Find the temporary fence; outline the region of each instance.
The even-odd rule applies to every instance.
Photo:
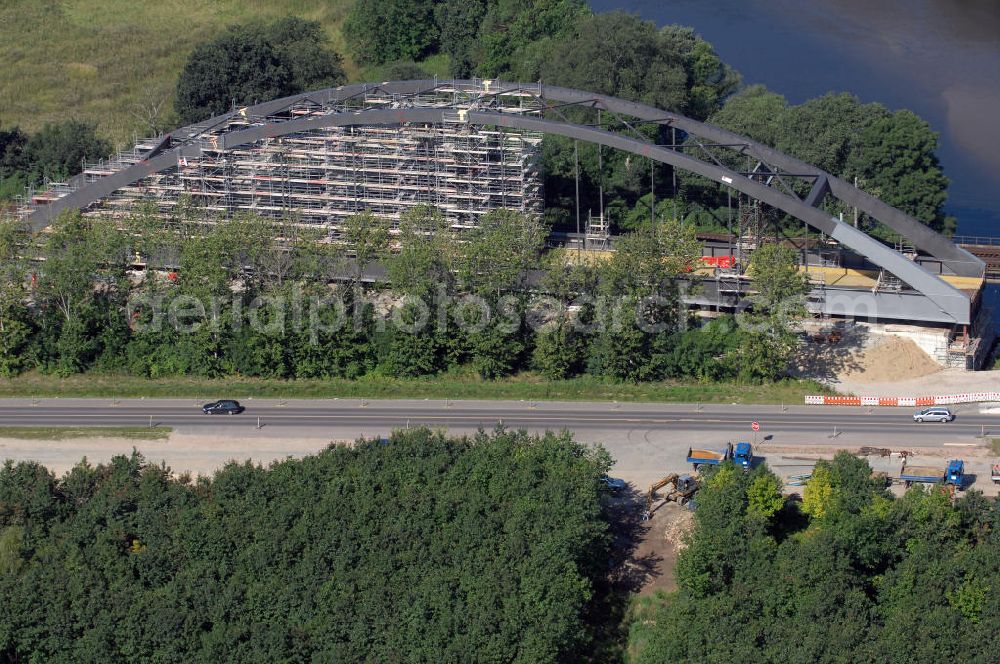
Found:
[[[805,396],[806,405],[872,406],[895,406],[912,407],[961,404],[966,403],[1000,402],[1000,392],[979,392],[953,395],[941,395],[910,397],[842,396]]]

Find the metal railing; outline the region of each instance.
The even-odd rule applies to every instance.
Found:
[[[985,246],[1000,246],[1000,236],[969,236],[957,235],[951,238],[953,242],[960,245]]]

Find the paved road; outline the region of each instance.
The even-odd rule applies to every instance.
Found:
[[[109,400],[59,399],[37,400],[0,400],[0,426],[139,426],[151,424],[174,427],[175,433],[168,442],[138,444],[149,460],[163,461],[176,470],[210,471],[231,459],[253,459],[260,462],[314,452],[327,442],[388,434],[392,429],[425,425],[463,434],[502,425],[536,431],[569,428],[580,442],[603,444],[617,461],[615,473],[642,484],[670,469],[681,470],[688,445],[720,445],[732,440],[755,440],[762,455],[773,446],[831,446],[854,448],[867,445],[916,450],[954,446],[957,457],[962,447],[980,447],[982,432],[1000,434],[1000,415],[980,414],[977,406],[957,407],[957,421],[947,424],[914,424],[910,409],[880,409],[827,407],[604,403],[395,400],[247,400],[242,415],[201,415],[199,401],[188,399]],[[0,440],[0,458],[37,459],[60,471],[85,455],[94,462],[132,449],[133,442],[121,440],[94,447],[82,441],[50,442]],[[754,437],[750,422],[759,421],[762,430]]]
[[[398,427],[423,425],[467,430],[498,425],[535,430],[568,428],[584,439],[591,439],[593,432],[624,432],[640,429],[693,432],[716,432],[730,437],[751,435],[751,421],[761,422],[760,438],[769,435],[794,443],[816,443],[844,435],[868,435],[873,444],[886,439],[918,446],[941,445],[944,440],[977,436],[992,427],[1000,436],[1000,415],[981,415],[976,407],[957,407],[958,418],[950,424],[913,423],[910,409],[876,409],[839,407],[587,403],[573,402],[489,402],[483,401],[377,400],[243,401],[247,411],[240,415],[202,415],[199,401],[166,399],[126,400],[51,399],[27,400],[0,400],[0,426],[116,426],[153,424],[173,427],[179,431],[210,432],[236,428],[257,429],[258,422],[272,434],[354,430],[352,436],[381,434]]]

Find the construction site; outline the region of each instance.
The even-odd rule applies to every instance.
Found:
[[[394,128],[371,126],[328,127],[262,140],[231,149],[222,146],[221,136],[276,121],[276,117],[254,117],[245,110],[201,137],[204,147],[197,156],[179,158],[176,167],[161,171],[121,188],[88,209],[91,214],[126,213],[143,203],[154,205],[159,212],[168,213],[186,198],[195,209],[219,218],[243,211],[336,229],[346,217],[365,212],[394,221],[415,205],[430,205],[442,211],[454,227],[473,227],[490,210],[509,209],[528,214],[542,213],[541,181],[538,165],[541,135],[535,132],[478,126],[457,122]],[[141,140],[133,148],[108,161],[87,165],[82,176],[85,185],[140,163],[163,145],[164,137]],[[301,103],[282,111],[281,118],[308,118],[320,113],[311,103]],[[392,106],[393,98],[374,94],[365,96],[367,106]],[[60,192],[51,190],[31,197],[36,205]]]
[[[33,229],[45,228],[63,209],[79,209],[85,214],[127,214],[139,205],[167,216],[179,207],[213,221],[245,211],[325,229],[335,239],[345,218],[364,212],[395,222],[407,210],[424,203],[439,209],[454,229],[473,228],[487,213],[501,208],[541,216],[543,199],[540,158],[543,135],[556,135],[630,153],[714,180],[739,201],[729,234],[702,234],[704,266],[695,272],[700,284],[685,299],[704,314],[737,310],[754,291],[748,260],[761,243],[779,241],[793,245],[812,288],[807,308],[816,316],[806,331],[816,336],[845,336],[833,328],[844,322],[862,323],[874,332],[906,335],[942,366],[976,370],[985,364],[994,341],[991,311],[983,303],[984,286],[996,269],[987,248],[961,246],[891,206],[826,172],[739,135],[665,111],[593,93],[535,84],[432,80],[357,84],[306,93],[250,106],[137,143],[109,160],[87,165],[82,174],[65,183],[52,182],[25,197],[19,211]],[[577,169],[576,232],[553,238],[556,244],[601,253],[614,249],[603,211],[580,211]],[[663,125],[686,139],[659,146],[634,129],[640,123]],[[768,223],[768,214],[801,221],[805,232],[799,239],[781,238]],[[896,244],[871,236],[856,223],[860,215],[898,237]],[[561,110],[570,106],[599,114],[596,124],[571,123]],[[829,215],[824,205],[850,206],[855,223]],[[737,151],[746,165],[730,169],[722,159],[726,152]],[[601,113],[618,124],[601,123]]]

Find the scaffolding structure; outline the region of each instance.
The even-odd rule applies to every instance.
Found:
[[[588,218],[584,242],[586,250],[605,251],[611,249],[610,234],[610,226],[602,211],[601,215],[595,216],[588,210]]]
[[[326,228],[334,235],[346,218],[364,211],[395,222],[407,210],[422,204],[437,207],[454,228],[473,228],[492,210],[507,209],[540,216],[544,203],[539,165],[542,134],[529,131],[472,125],[464,121],[464,110],[487,106],[510,112],[537,112],[531,95],[486,95],[444,86],[431,93],[399,100],[375,89],[360,98],[332,107],[307,101],[281,111],[281,116],[254,118],[239,112],[222,126],[203,131],[198,137],[199,156],[179,159],[177,166],[121,188],[84,211],[89,214],[127,214],[138,205],[153,205],[162,215],[169,215],[182,201],[216,218],[225,218],[242,211]],[[280,120],[355,111],[360,108],[397,108],[403,105],[450,109],[441,124],[408,124],[401,126],[337,126],[314,129],[226,149],[225,134]],[[93,182],[141,161],[164,137],[141,140],[130,150],[84,169],[85,182]]]

